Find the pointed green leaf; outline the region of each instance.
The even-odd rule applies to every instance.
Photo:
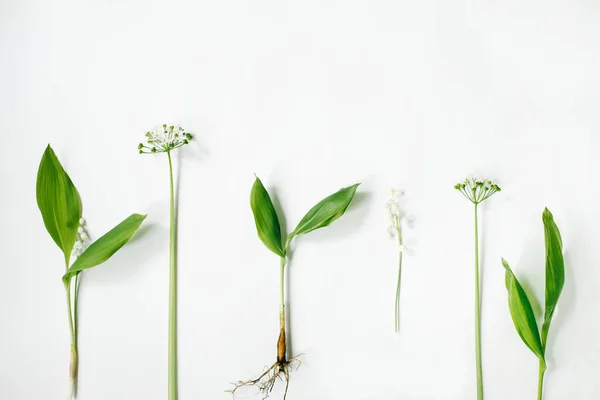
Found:
[[[285,250],[283,246],[279,220],[270,197],[259,178],[257,176],[252,188],[250,198],[250,202],[254,217],[259,238],[265,245],[269,249],[280,257],[285,257]]]
[[[72,277],[82,271],[98,265],[106,261],[130,240],[141,224],[147,215],[133,214],[127,218],[93,243],[78,257],[63,277],[63,281],[67,281]]]
[[[39,166],[36,185],[36,198],[46,229],[54,241],[63,252],[66,260],[68,262],[76,239],[77,231],[82,213],[81,199],[78,192],[68,175],[63,168],[49,144],[43,155]]]
[[[514,325],[520,337],[527,346],[539,359],[544,360],[544,352],[541,341],[535,316],[530,302],[526,293],[507,263],[503,258],[502,263],[506,271],[505,278],[506,287],[508,291],[508,298],[509,308]]]
[[[299,223],[293,232],[289,235],[288,242],[295,236],[308,233],[312,231],[329,225],[334,221],[343,215],[351,202],[360,183],[341,189],[337,192],[327,197],[322,200],[309,210]]]
[[[545,350],[550,326],[564,283],[564,261],[562,251],[562,239],[558,228],[554,221],[552,213],[546,208],[543,213],[542,217],[544,225],[546,255],[545,310],[541,336],[542,344]]]

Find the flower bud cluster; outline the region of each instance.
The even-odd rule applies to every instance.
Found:
[[[186,132],[182,127],[173,125],[169,126],[163,123],[163,125],[147,132],[145,135],[147,144],[141,143],[137,146],[140,154],[149,154],[154,153],[167,152],[183,146],[189,143],[193,138],[191,134]]]
[[[89,246],[91,244],[91,240],[87,231],[86,222],[82,217],[79,221],[79,225],[78,229],[75,243],[73,247],[72,253],[72,257],[75,258],[79,257]]]
[[[460,192],[475,205],[479,204],[487,199],[497,192],[501,191],[501,188],[490,180],[473,178],[467,178],[464,182],[456,184],[454,188]]]

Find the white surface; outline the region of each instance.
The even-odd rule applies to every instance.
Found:
[[[0,130],[2,137],[1,177],[0,398],[8,400],[65,399],[69,349],[60,252],[47,234],[35,202],[35,174],[45,145],[50,141],[80,191],[91,234],[96,238],[131,212],[148,213],[145,232],[110,261],[85,275],[80,306],[80,400],[166,399],[167,379],[168,180],[165,156],[139,156],[135,150],[145,131],[158,123],[179,123],[196,134],[195,143],[181,152],[180,255],[180,399],[229,399],[229,382],[257,375],[263,366],[274,361],[277,336],[278,260],[258,240],[247,198],[255,171],[276,194],[291,228],[316,201],[343,186],[362,180],[359,199],[344,217],[328,228],[297,239],[291,268],[290,305],[294,353],[304,352],[302,367],[293,374],[288,400],[474,400],[472,222],[471,206],[451,187],[470,173],[494,176],[504,190],[486,203],[483,214],[483,341],[486,400],[531,399],[536,395],[537,361],[517,336],[509,316],[500,257],[507,258],[519,276],[543,296],[543,234],[540,214],[546,205],[553,211],[563,234],[566,251],[566,282],[550,338],[546,400],[599,399],[600,277],[598,159],[600,123],[600,7],[595,1],[300,1],[39,1],[5,0],[0,5]],[[415,217],[414,227],[405,233],[413,254],[405,258],[400,336],[392,334],[396,254],[394,244],[386,235],[386,202],[389,186],[399,184],[407,191],[407,211]],[[252,390],[237,399],[255,399]]]

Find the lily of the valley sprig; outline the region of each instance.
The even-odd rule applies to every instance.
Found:
[[[83,271],[103,263],[130,240],[141,224],[146,215],[133,214],[112,229],[93,243],[86,230],[86,224],[82,217],[82,205],[78,191],[68,175],[63,168],[49,144],[42,157],[37,175],[36,192],[37,203],[41,213],[46,228],[51,237],[62,251],[65,265],[65,273],[62,279],[65,289],[71,341],[70,373],[71,391],[69,398],[77,398],[79,356],[78,345],[78,299],[81,275]]]
[[[390,226],[388,228],[388,233],[397,240],[398,248],[398,272],[396,288],[396,293],[394,305],[394,329],[396,333],[399,331],[399,315],[400,293],[401,285],[402,267],[403,253],[406,248],[403,241],[401,222],[405,219],[405,215],[401,211],[399,207],[399,200],[404,193],[402,191],[391,188],[391,196],[386,205],[390,222]]]
[[[544,377],[547,367],[546,359],[547,349],[547,339],[550,327],[564,284],[564,261],[562,251],[562,240],[559,229],[554,220],[552,213],[546,208],[542,215],[544,230],[546,258],[545,273],[545,300],[543,324],[539,327],[527,293],[514,274],[509,265],[503,258],[502,262],[505,269],[505,282],[508,293],[509,308],[514,325],[520,337],[526,345],[539,359],[538,382],[538,400],[542,400]]]
[[[463,194],[474,206],[474,227],[475,249],[475,334],[477,389],[477,400],[483,400],[484,396],[481,347],[481,298],[479,254],[479,234],[478,211],[478,206],[497,192],[501,190],[499,186],[494,183],[490,180],[471,178],[455,185],[454,188]]]
[[[179,126],[168,126],[165,124],[145,134],[147,144],[141,143],[137,146],[140,154],[145,154],[166,153],[168,159],[170,183],[170,257],[169,280],[169,311],[168,334],[168,400],[178,400],[177,324],[177,237],[174,186],[173,167],[171,152],[189,143],[192,139],[192,135]]]
[[[256,378],[246,381],[238,381],[230,391],[234,396],[239,389],[248,386],[255,386],[265,399],[269,396],[278,380],[285,382],[283,400],[286,399],[289,385],[291,365],[298,361],[298,357],[287,358],[285,291],[285,269],[289,256],[290,244],[295,237],[306,234],[315,230],[328,226],[343,215],[353,199],[359,184],[355,184],[341,189],[325,198],[311,208],[298,224],[296,228],[288,235],[281,231],[279,217],[274,207],[269,194],[257,176],[251,191],[250,202],[258,235],[260,239],[267,248],[278,256],[280,260],[279,300],[280,306],[280,326],[277,344],[277,355],[275,363],[268,368]]]

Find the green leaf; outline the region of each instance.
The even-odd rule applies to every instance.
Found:
[[[508,291],[508,298],[509,308],[514,325],[520,337],[527,346],[540,360],[544,361],[544,352],[539,333],[538,327],[532,307],[526,293],[507,263],[503,258],[502,263],[506,271],[505,278],[506,287]]]
[[[545,309],[541,337],[543,347],[546,348],[547,338],[554,312],[564,285],[564,261],[562,251],[562,239],[558,228],[554,221],[552,213],[546,208],[543,213],[542,217],[544,225],[546,256]]]
[[[269,249],[280,257],[285,257],[285,250],[282,243],[281,230],[279,220],[270,197],[259,178],[257,176],[252,188],[250,198],[250,202],[254,217],[259,238],[265,245]]]
[[[98,265],[106,261],[130,240],[141,224],[147,215],[133,214],[127,218],[93,243],[78,257],[63,277],[63,281],[67,282],[71,278],[82,271]]]
[[[288,242],[295,236],[308,233],[312,231],[329,225],[337,219],[342,216],[351,202],[360,183],[341,189],[337,192],[323,199],[313,207],[309,211],[302,219],[293,232],[289,235]]]
[[[76,239],[77,231],[82,213],[82,207],[79,194],[73,183],[63,168],[49,144],[43,155],[39,166],[36,185],[36,193],[37,203],[42,215],[43,221],[48,232],[54,241],[63,252],[67,263],[69,262],[72,250]]]

